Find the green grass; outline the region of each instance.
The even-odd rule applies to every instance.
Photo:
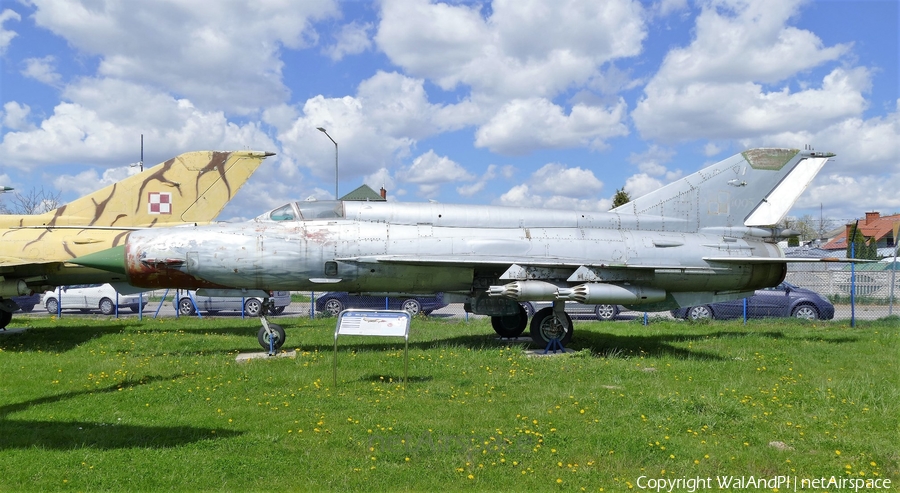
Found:
[[[26,333],[0,336],[0,491],[132,491],[136,490],[313,491],[467,490],[608,491],[637,490],[638,478],[714,478],[718,476],[891,479],[896,488],[900,458],[900,376],[898,356],[899,318],[868,322],[809,323],[791,320],[696,323],[656,320],[648,327],[637,323],[578,323],[573,355],[537,358],[524,354],[525,345],[497,341],[487,321],[454,322],[414,319],[409,348],[409,382],[400,383],[405,363],[402,340],[342,336],[339,341],[337,386],[333,385],[333,320],[279,317],[295,357],[235,363],[238,352],[257,352],[257,321],[215,317],[154,320],[70,317],[24,319],[31,328]]]

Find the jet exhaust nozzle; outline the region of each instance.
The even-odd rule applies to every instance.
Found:
[[[638,304],[664,301],[666,297],[666,292],[660,289],[602,283],[585,283],[567,290],[565,298],[560,291],[560,299],[589,304]]]
[[[557,299],[558,286],[548,282],[542,281],[515,281],[502,286],[490,286],[487,293],[491,296],[508,298],[520,301],[538,301],[553,300]]]

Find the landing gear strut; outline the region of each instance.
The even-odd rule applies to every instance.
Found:
[[[274,355],[276,350],[281,348],[284,343],[286,336],[284,329],[279,325],[268,321],[266,317],[274,305],[274,301],[268,298],[263,300],[261,309],[259,311],[259,316],[262,327],[258,332],[258,342],[263,348],[269,352],[269,355]]]

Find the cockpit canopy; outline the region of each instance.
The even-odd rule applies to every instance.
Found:
[[[344,217],[344,210],[342,201],[330,200],[325,201],[314,201],[292,202],[284,205],[261,215],[255,218],[256,222],[267,221],[279,222],[288,221],[296,221],[320,219],[335,219]]]

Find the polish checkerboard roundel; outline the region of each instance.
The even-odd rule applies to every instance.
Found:
[[[148,192],[148,214],[172,214],[172,194],[167,192]]]

